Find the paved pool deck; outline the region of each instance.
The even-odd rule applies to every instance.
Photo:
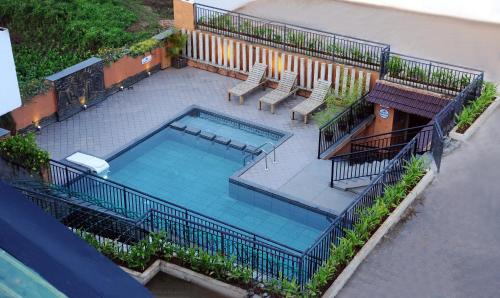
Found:
[[[317,159],[318,129],[314,123],[305,124],[300,120],[290,120],[290,109],[303,100],[303,97],[292,97],[280,105],[275,114],[271,114],[268,108],[261,111],[257,109],[258,98],[270,90],[260,90],[247,97],[243,105],[239,105],[237,99],[227,102],[227,89],[241,81],[236,79],[194,68],[188,67],[183,69],[170,68],[158,72],[134,85],[132,89],[128,89],[114,94],[102,102],[63,121],[49,125],[37,133],[37,140],[40,146],[49,151],[53,159],[60,160],[77,151],[91,154],[104,159],[108,157],[162,125],[192,105],[197,105],[242,119],[292,133],[292,136],[276,149],[277,163],[273,165],[271,157],[269,161],[269,170],[265,170],[264,160],[260,161],[241,176],[245,180],[286,194],[292,198],[312,206],[338,213],[352,201],[354,194],[330,188],[328,184],[330,176],[330,162]]]

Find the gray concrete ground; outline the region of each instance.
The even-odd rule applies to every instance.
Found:
[[[313,28],[390,44],[393,51],[414,56],[481,69],[485,71],[487,79],[500,82],[500,25],[490,24],[444,17],[419,14],[405,11],[332,0],[255,0],[238,10],[256,16]]]
[[[189,67],[179,70],[171,68],[157,73],[135,84],[132,89],[116,93],[104,101],[66,120],[44,127],[37,137],[38,144],[50,152],[52,158],[60,160],[77,151],[105,158],[122,149],[135,140],[142,137],[194,104],[246,120],[293,133],[293,136],[278,147],[276,152],[278,163],[269,162],[269,171],[265,170],[264,159],[243,174],[241,178],[272,189],[280,190],[309,205],[336,212],[342,211],[355,195],[328,187],[330,176],[329,161],[317,160],[318,127],[313,123],[305,124],[300,120],[291,121],[290,116],[290,109],[302,101],[303,97],[293,97],[281,104],[274,115],[267,109],[261,111],[257,109],[258,98],[268,91],[260,90],[247,97],[243,105],[239,105],[237,100],[227,101],[227,90],[240,81],[235,79]],[[290,187],[285,185],[312,162],[322,163],[321,172],[308,172],[312,175],[303,175],[299,182],[306,187]],[[321,188],[323,192],[319,193],[309,185],[313,184]]]
[[[500,185],[498,176],[500,160],[499,150],[500,146],[500,111],[497,110],[469,141],[463,144],[443,160],[441,171],[434,182],[424,193],[408,214],[407,221],[399,224],[375,249],[360,267],[338,297],[498,297],[500,293],[500,224]]]

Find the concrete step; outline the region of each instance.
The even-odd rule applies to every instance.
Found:
[[[372,180],[368,177],[363,177],[359,178],[355,178],[346,180],[336,181],[333,182],[333,186],[334,188],[342,190],[347,191],[351,189],[357,188],[369,185],[371,181]]]

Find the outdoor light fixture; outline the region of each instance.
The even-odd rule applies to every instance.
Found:
[[[39,122],[40,121],[33,121],[32,123],[34,126],[36,130],[37,131],[41,131],[41,127],[42,128]]]
[[[120,86],[120,90],[123,91],[124,90],[124,86],[122,86],[124,85]]]
[[[151,72],[149,70],[147,73],[148,76],[151,76]]]
[[[89,107],[85,104],[83,104],[82,107],[83,110],[85,110]]]

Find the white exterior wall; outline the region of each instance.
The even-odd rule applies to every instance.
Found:
[[[0,28],[0,100],[0,116],[9,112],[21,106],[21,99],[13,56],[9,34],[7,29]]]

